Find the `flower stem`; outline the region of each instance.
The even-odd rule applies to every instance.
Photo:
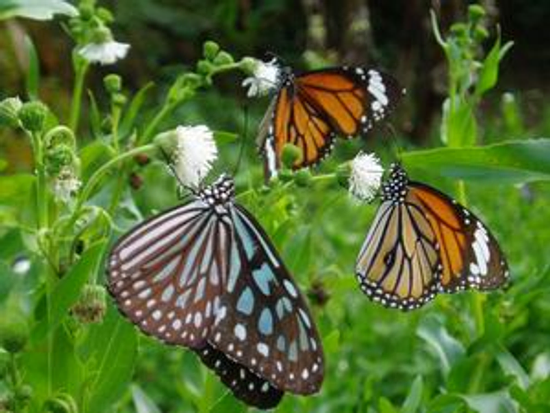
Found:
[[[138,145],[149,141],[159,125],[181,102],[179,100],[174,102],[168,103],[163,106],[161,110],[157,113],[153,119],[149,124],[142,135],[140,140],[138,137]]]
[[[85,78],[89,65],[86,61],[77,58],[74,64],[75,70],[75,81],[73,91],[72,102],[69,125],[72,130],[76,131],[78,127],[80,114],[81,110],[82,96],[84,85]]]

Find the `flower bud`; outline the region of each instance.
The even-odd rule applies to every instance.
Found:
[[[105,76],[103,80],[105,88],[110,94],[114,94],[120,92],[121,90],[122,85],[122,81],[120,76],[116,74],[110,74],[106,76]]]
[[[42,103],[38,101],[34,101],[32,102],[28,102],[22,105],[21,109],[19,111],[19,118],[21,122],[23,127],[27,130],[31,132],[38,132],[42,131],[44,127],[44,123],[48,114],[48,108]]]
[[[14,354],[20,352],[25,346],[28,340],[29,333],[26,320],[20,315],[6,315],[0,322],[0,346],[10,353]]]
[[[477,4],[473,4],[468,7],[468,11],[469,17],[472,21],[476,21],[480,19],[486,15],[486,11],[485,10],[481,5]]]
[[[113,15],[110,10],[107,9],[102,7],[98,7],[100,8],[97,8],[96,14],[99,19],[105,23],[111,23],[115,20],[114,19]]]
[[[112,101],[113,105],[118,107],[122,107],[126,104],[127,100],[126,96],[120,93],[117,93],[112,96]]]
[[[92,4],[85,2],[81,2],[78,7],[80,19],[85,21],[89,20],[93,17],[94,13],[94,7]]]
[[[244,57],[240,62],[240,66],[243,71],[247,74],[252,76],[255,72],[258,66],[258,60],[251,57]]]
[[[205,58],[209,60],[213,60],[216,56],[220,50],[219,46],[216,42],[212,41],[207,41],[204,43],[203,50],[203,54]]]
[[[198,73],[203,75],[207,75],[212,71],[213,67],[212,63],[208,62],[210,61],[200,60],[197,64],[197,71]]]
[[[293,171],[289,169],[284,168],[279,171],[279,175],[278,176],[281,182],[288,182],[292,180],[294,176],[294,175]]]
[[[44,139],[45,147],[49,149],[61,144],[68,145],[69,147],[74,149],[76,146],[76,140],[74,134],[72,130],[66,126],[62,125],[58,125],[51,129],[44,135]]]
[[[476,26],[474,33],[474,38],[478,41],[482,41],[488,38],[489,37],[489,33],[486,28],[485,28],[481,26]]]
[[[217,65],[226,65],[234,63],[234,60],[232,56],[228,53],[224,51],[220,51],[215,58],[214,57],[213,63]]]
[[[0,104],[0,126],[16,127],[19,126],[19,119],[18,114],[22,106],[22,103],[19,97],[11,97],[3,100]]]
[[[112,40],[113,37],[111,32],[110,29],[104,26],[100,26],[93,31],[91,35],[91,43],[100,44],[105,43],[111,40]]]
[[[283,148],[282,155],[282,162],[284,166],[291,169],[294,165],[302,159],[302,150],[295,145],[291,144],[285,144]]]
[[[72,148],[65,144],[61,144],[49,149],[45,155],[45,164],[48,175],[52,176],[56,176],[60,174],[61,170],[68,167],[72,167],[75,165],[76,157],[74,153]]]
[[[301,169],[294,174],[294,180],[297,186],[302,187],[306,187],[310,186],[312,181],[312,177],[311,173],[309,169]]]
[[[78,301],[72,309],[74,315],[82,324],[96,323],[101,322],[106,312],[106,298],[105,287],[98,285],[85,285]]]
[[[137,164],[141,166],[145,166],[149,164],[151,160],[150,161],[150,157],[146,154],[142,153],[134,156],[134,159]]]

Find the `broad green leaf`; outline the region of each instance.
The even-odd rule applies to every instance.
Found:
[[[527,374],[521,365],[518,361],[506,348],[499,344],[496,349],[496,358],[499,364],[505,373],[509,374],[516,378],[519,386],[523,389],[527,389],[530,385],[530,380]]]
[[[379,400],[379,412],[382,413],[398,413],[398,411],[393,405],[390,400],[382,396]]]
[[[457,179],[473,180],[508,183],[521,183],[533,181],[550,179],[550,139],[541,138],[518,141],[509,141],[488,146],[460,148],[443,148],[415,151],[402,154],[402,161],[407,169],[424,169],[437,172],[442,175]]]
[[[27,70],[26,77],[25,77],[27,93],[30,100],[38,99],[39,88],[40,78],[40,65],[39,60],[36,49],[30,37],[25,35],[25,46],[27,50],[29,64]]]
[[[93,135],[96,139],[102,137],[101,125],[102,119],[97,102],[97,101],[93,92],[94,91],[88,90],[88,95],[90,103],[89,117],[90,121],[90,127]]]
[[[129,135],[135,126],[134,124],[136,120],[138,114],[145,100],[146,95],[149,90],[154,86],[154,82],[149,82],[138,91],[133,98],[127,110],[121,123],[120,130],[120,136],[124,137]]]
[[[20,17],[38,20],[52,20],[56,14],[66,15],[72,17],[78,15],[77,9],[68,2],[61,0],[9,0],[0,5],[0,20],[16,17]]]
[[[133,402],[137,413],[162,413],[158,407],[154,402],[142,389],[142,388],[135,384],[131,384],[131,390]]]
[[[62,324],[56,331],[51,342],[52,348],[52,365],[55,366],[52,370],[52,385],[54,390],[65,391],[70,393],[73,397],[77,398],[83,378],[83,367],[79,359],[76,357],[73,340]]]
[[[447,376],[450,370],[451,366],[461,359],[465,352],[464,348],[460,342],[449,334],[442,322],[438,317],[429,315],[421,320],[417,330],[417,335],[425,341],[436,355],[438,357],[443,375]]]
[[[0,176],[0,204],[7,205],[19,206],[27,200],[33,188],[35,180],[34,176],[30,174],[13,174],[15,175]]]
[[[87,366],[89,375],[87,389],[89,395],[88,404],[86,411],[90,413],[102,413],[108,411],[112,411],[109,407],[122,396],[127,389],[133,373],[137,355],[137,336],[133,325],[124,320],[113,306],[109,306],[108,313],[102,324],[94,327],[90,334],[88,345],[88,357],[92,363]],[[92,371],[91,366],[96,367]]]
[[[84,253],[82,257],[63,278],[57,282],[50,297],[50,318],[48,319],[46,310],[41,312],[42,318],[38,320],[33,330],[31,336],[35,342],[40,340],[50,331],[62,322],[72,306],[79,298],[81,290],[85,283],[90,280],[93,274],[97,272],[103,252],[104,252],[105,242],[99,242],[91,247]]]
[[[417,376],[414,381],[412,385],[408,395],[401,409],[400,413],[416,413],[420,408],[422,399],[423,385],[423,381],[422,376]]]

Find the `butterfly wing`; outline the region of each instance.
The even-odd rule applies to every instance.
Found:
[[[373,127],[375,123],[385,118],[393,109],[403,94],[403,90],[394,78],[382,72],[372,69],[341,67],[309,72],[297,78],[295,83],[301,97],[311,103],[327,119],[334,130],[342,135],[350,137],[359,134],[365,134]]]
[[[229,265],[232,236],[232,228],[227,218],[221,219],[211,207],[201,200],[197,200],[151,218],[120,239],[111,252],[107,267],[109,292],[115,299],[120,311],[144,332],[167,342],[192,347],[202,345],[209,334],[219,303]]]
[[[215,372],[226,386],[231,389],[234,395],[248,404],[263,409],[269,409],[278,405],[284,393],[271,385],[269,382],[252,373],[249,369],[234,361],[227,356],[222,352],[213,347],[209,344],[205,344],[202,348],[194,350],[199,356],[204,364]]]
[[[237,204],[232,212],[235,231],[234,254],[227,284],[227,292],[223,297],[210,340],[211,345],[225,354],[231,359],[245,366],[257,375],[268,380],[276,388],[299,394],[310,394],[319,390],[323,377],[323,354],[320,340],[304,300],[286,268],[263,230],[249,213]]]
[[[488,229],[472,212],[460,205],[454,200],[436,189],[422,183],[413,182],[409,183],[411,197],[415,197],[413,202],[419,206],[430,223],[436,237],[439,248],[442,266],[441,288],[443,292],[455,292],[469,288],[481,290],[490,290],[498,288],[506,284],[509,274],[507,262],[495,238]]]
[[[406,200],[402,203],[395,203],[391,201],[384,201],[379,208],[359,254],[356,265],[356,274],[362,290],[367,295],[374,301],[379,302],[387,307],[408,310],[420,307],[434,297],[438,289],[440,260],[436,247],[436,237],[427,219],[417,206]]]
[[[269,123],[264,122],[260,129],[260,151],[264,158],[264,166],[267,180],[276,175],[280,166],[283,148],[287,144],[293,144],[300,148],[303,157],[295,162],[294,168],[300,168],[312,165],[316,163],[329,153],[334,140],[334,133],[328,119],[315,107],[307,100],[303,99],[295,91],[294,85],[288,81],[282,87],[272,103],[272,109],[268,110],[269,118]]]

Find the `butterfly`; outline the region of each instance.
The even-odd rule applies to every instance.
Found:
[[[246,209],[234,201],[234,184],[231,177],[223,175],[210,186],[194,191],[190,201],[147,220],[122,237],[112,249],[107,263],[108,289],[121,312],[144,332],[167,343],[185,346],[196,352],[205,365],[214,371],[238,398],[251,405],[261,408],[271,408],[278,404],[285,391],[304,395],[318,392],[323,379],[324,361],[321,341],[308,308],[298,288],[264,230]]]
[[[261,123],[258,138],[259,151],[264,158],[264,168],[267,180],[276,175],[281,165],[282,150],[286,144],[292,144],[301,149],[302,157],[294,163],[294,170],[316,164],[331,151],[336,134],[350,138],[359,134],[365,134],[379,121],[383,119],[392,111],[404,92],[393,77],[377,70],[345,66],[312,71],[297,75],[288,68],[281,68],[277,85],[277,91]]]
[[[363,292],[373,300],[387,307],[408,310],[418,308],[430,301],[439,293],[452,293],[468,289],[483,290],[493,290],[505,285],[510,277],[506,260],[495,238],[478,217],[451,198],[434,188],[422,183],[409,181],[407,174],[400,165],[394,164],[391,169],[389,180],[382,185],[382,201],[358,256],[356,264],[356,275]]]

